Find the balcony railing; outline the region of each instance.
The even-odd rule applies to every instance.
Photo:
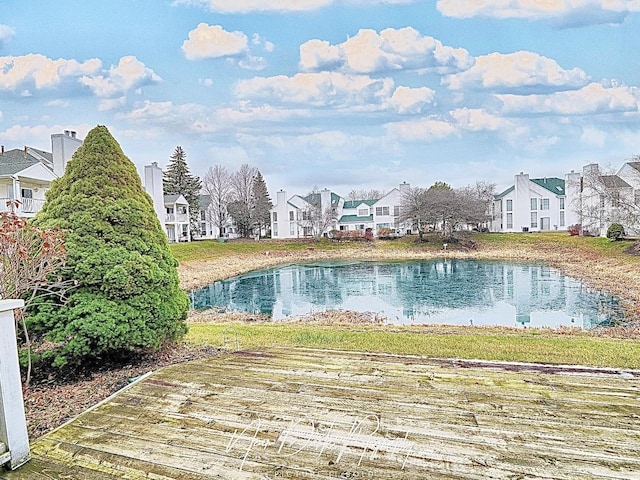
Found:
[[[18,215],[27,214],[34,214],[40,211],[44,205],[45,199],[21,198],[17,207],[18,208],[13,208],[14,212]],[[9,198],[0,198],[0,211],[5,211],[3,212],[11,211],[10,203],[16,201]]]
[[[165,217],[165,221],[168,223],[188,223],[189,221],[189,216],[186,214],[166,214]]]

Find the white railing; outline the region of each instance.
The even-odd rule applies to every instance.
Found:
[[[19,202],[18,207],[13,209],[17,215],[33,213],[38,213],[43,207],[45,200],[43,199],[23,198],[17,201]],[[16,200],[5,198],[0,198],[0,212],[2,211],[6,212],[11,210],[11,207],[7,204],[10,202],[15,202]]]
[[[166,222],[173,223],[179,222],[182,223],[187,223],[189,220],[189,216],[185,214],[166,214],[165,219]]]
[[[27,462],[30,458],[29,444],[25,416],[16,340],[14,309],[23,308],[24,300],[0,300],[0,348],[0,448],[0,466],[5,466],[13,470]]]

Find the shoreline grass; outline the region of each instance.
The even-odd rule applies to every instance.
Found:
[[[311,348],[447,358],[573,365],[627,369],[640,369],[640,340],[592,336],[581,332],[564,332],[524,330],[508,330],[493,328],[433,326],[421,327],[391,327],[318,325],[297,323],[191,323],[189,331],[185,340],[193,345],[208,345],[234,349],[236,334],[240,350],[267,350],[271,348]],[[225,336],[228,343],[223,345]]]

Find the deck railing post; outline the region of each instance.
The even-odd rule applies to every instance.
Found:
[[[30,454],[24,407],[16,341],[15,322],[13,310],[24,306],[24,300],[0,300],[0,440],[8,452],[0,452],[1,463],[13,470],[30,460]],[[9,460],[5,458],[9,453]]]

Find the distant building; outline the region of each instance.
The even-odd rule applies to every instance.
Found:
[[[283,239],[312,237],[314,233],[314,226],[310,224],[309,212],[313,207],[322,212],[333,210],[333,219],[325,224],[321,235],[327,236],[333,230],[346,232],[351,231],[359,231],[364,232],[368,230],[377,235],[381,229],[400,234],[410,232],[412,225],[400,223],[400,208],[403,192],[410,190],[409,183],[404,183],[378,199],[346,200],[339,195],[326,189],[305,196],[295,195],[288,197],[286,191],[280,190],[276,196],[276,202],[271,211],[271,226],[272,238],[278,238]]]
[[[32,217],[41,210],[45,200],[45,194],[54,179],[63,175],[67,163],[78,148],[82,145],[82,141],[76,137],[76,131],[65,131],[64,134],[55,134],[51,136],[52,152],[48,152],[26,146],[22,149],[5,150],[5,146],[0,146],[0,211],[7,211],[13,209],[19,216]]]
[[[576,215],[569,207],[572,199],[567,197],[565,180],[555,177],[530,179],[528,174],[521,173],[515,176],[513,185],[494,197],[491,210],[490,232],[533,232],[567,230],[568,226],[576,223]]]

